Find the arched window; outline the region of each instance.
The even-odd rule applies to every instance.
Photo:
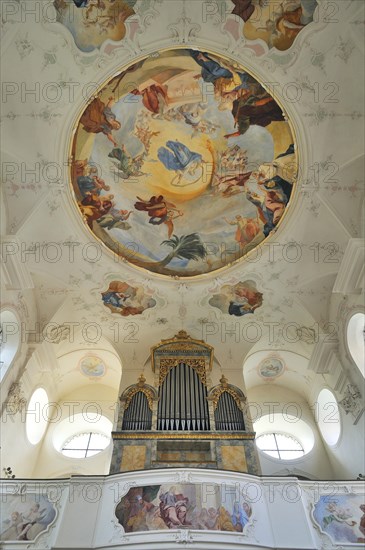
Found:
[[[183,362],[181,362],[169,370],[159,389],[159,399],[157,425],[157,430],[172,430],[181,431],[185,430],[194,431],[206,431],[210,429],[209,412],[207,398],[207,389],[196,370]]]
[[[217,430],[237,431],[241,431],[245,430],[244,420],[242,410],[238,406],[232,395],[226,391],[224,391],[219,398],[215,412],[215,425]]]
[[[311,452],[314,446],[315,440],[313,431],[309,424],[300,418],[291,417],[291,422],[285,415],[278,413],[261,416],[254,424],[254,429],[256,433],[256,444],[259,450],[272,458],[285,461],[299,459]]]
[[[147,397],[143,391],[137,391],[131,398],[129,401],[127,400],[123,418],[122,430],[131,430],[135,431],[142,430],[150,430],[152,426],[152,412]]]

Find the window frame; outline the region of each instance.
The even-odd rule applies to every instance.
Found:
[[[62,445],[59,452],[66,458],[79,459],[84,460],[82,459],[91,458],[98,455],[104,451],[108,448],[111,442],[112,437],[107,435],[100,432],[90,430],[76,433],[66,439]],[[71,441],[83,435],[89,435],[88,442],[87,440],[86,448],[82,446],[77,448],[64,448],[67,444],[71,443]],[[103,449],[97,448],[91,448],[90,443],[93,435],[97,435],[109,440],[107,444]],[[84,451],[86,456],[80,457],[76,457],[70,456],[64,453],[64,451]],[[93,454],[88,456],[88,451],[98,451]]]
[[[271,458],[282,461],[289,461],[294,460],[301,459],[307,454],[304,449],[303,444],[296,437],[291,434],[286,433],[278,431],[277,432],[271,431],[273,432],[268,432],[260,434],[256,439],[256,443],[258,450],[264,453]],[[280,449],[276,436],[283,436],[294,441],[299,445],[300,449]],[[275,441],[276,449],[262,449],[257,445],[257,441],[261,438],[268,435],[273,435]],[[296,456],[292,458],[283,458],[280,456],[280,452],[302,452],[301,456]],[[271,452],[277,452],[278,456],[274,456],[268,453]]]

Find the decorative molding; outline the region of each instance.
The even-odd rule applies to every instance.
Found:
[[[177,472],[175,476],[174,477],[174,482],[179,483],[190,483],[194,482],[191,480],[193,479],[191,473],[184,470],[180,471],[182,472]]]
[[[181,330],[172,338],[166,339],[162,339],[159,344],[156,345],[151,348],[151,364],[152,372],[155,372],[156,362],[155,354],[162,348],[168,357],[169,348],[170,348],[172,357],[177,360],[176,352],[182,352],[182,355],[180,359],[186,361],[189,356],[189,352],[192,352],[192,359],[196,360],[196,352],[202,352],[209,356],[209,370],[212,370],[214,355],[214,347],[201,340],[193,339],[185,330]],[[161,357],[160,362],[161,364],[162,359]]]
[[[125,401],[125,405],[124,410],[127,410],[134,396],[138,393],[142,393],[147,397],[148,405],[151,411],[153,410],[153,402],[157,397],[153,388],[146,385],[145,383],[146,379],[143,374],[141,374],[136,385],[130,387],[126,393],[121,397],[121,400]]]
[[[330,341],[330,335],[324,335],[318,342],[314,348],[313,352],[309,361],[308,369],[313,371],[318,374],[334,373],[339,363],[339,360],[337,355],[338,345],[338,341]]]
[[[31,249],[24,250],[24,243],[20,243],[19,239],[13,235],[8,237],[4,237],[0,254],[1,276],[3,283],[7,288],[16,289],[33,289],[34,285],[32,277],[27,267],[27,261],[22,261],[21,250],[24,255]]]
[[[20,383],[14,382],[10,387],[5,405],[5,410],[8,415],[14,415],[24,410],[27,404],[27,401],[24,396],[22,387]]]
[[[232,396],[238,408],[242,411],[242,402],[245,402],[246,400],[245,396],[239,394],[236,387],[229,384],[227,379],[223,374],[220,380],[220,385],[213,389],[208,397],[209,399],[213,401],[213,410],[216,410],[220,398],[222,394],[226,392]]]
[[[173,43],[182,44],[189,43],[196,38],[197,34],[199,34],[201,30],[201,26],[197,23],[192,21],[191,18],[187,17],[186,12],[185,0],[183,0],[182,7],[182,11],[180,17],[175,21],[167,25],[168,30]]]
[[[354,238],[349,240],[339,269],[333,289],[333,293],[341,293],[345,294],[354,293],[360,293],[364,286],[365,274],[364,267],[365,245],[365,240],[360,238]]]
[[[173,433],[159,432],[147,432],[132,433],[124,431],[126,432],[112,432],[112,436],[113,440],[122,440],[137,439],[143,440],[156,439],[163,440],[163,439],[172,440],[192,439],[201,440],[255,440],[255,432],[230,432],[229,434],[220,432],[209,433],[203,432],[186,433],[178,432]]]
[[[194,542],[194,538],[191,532],[192,531],[179,529],[175,535],[175,541],[179,544],[185,544],[192,543]]]

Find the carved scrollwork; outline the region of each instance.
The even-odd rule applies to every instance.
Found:
[[[225,392],[231,395],[240,410],[243,411],[241,402],[245,399],[233,386],[229,385],[226,377],[223,374],[220,380],[220,385],[213,389],[210,394],[209,399],[213,400],[213,409],[216,410],[221,395]]]
[[[363,408],[361,397],[361,393],[355,385],[351,384],[347,384],[346,390],[345,390],[343,399],[338,402],[344,410],[346,414],[350,413],[356,418],[359,416]]]
[[[15,415],[16,413],[20,412],[25,409],[27,403],[22,390],[20,383],[13,383],[10,388],[8,394],[6,405],[6,410],[7,414],[11,415]]]
[[[181,356],[182,357],[165,358],[161,358],[160,362],[159,381],[159,385],[161,385],[165,379],[170,370],[175,367],[181,362],[185,363],[196,371],[200,378],[201,382],[205,385],[207,384],[206,375],[205,358],[198,358],[198,359]]]
[[[146,387],[145,388],[141,388],[137,386],[134,386],[129,392],[126,397],[125,410],[127,410],[134,396],[138,393],[142,393],[146,396],[150,410],[153,410],[153,398],[154,398],[152,390]]]

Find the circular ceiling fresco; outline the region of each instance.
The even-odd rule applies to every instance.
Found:
[[[240,259],[262,242],[278,225],[288,205],[297,173],[297,161],[293,136],[290,126],[281,108],[270,94],[242,67],[235,62],[210,53],[187,49],[175,49],[152,55],[122,71],[107,83],[85,108],[78,122],[72,145],[72,182],[79,209],[85,221],[97,238],[117,254],[134,265],[162,275],[189,277],[215,271]]]

